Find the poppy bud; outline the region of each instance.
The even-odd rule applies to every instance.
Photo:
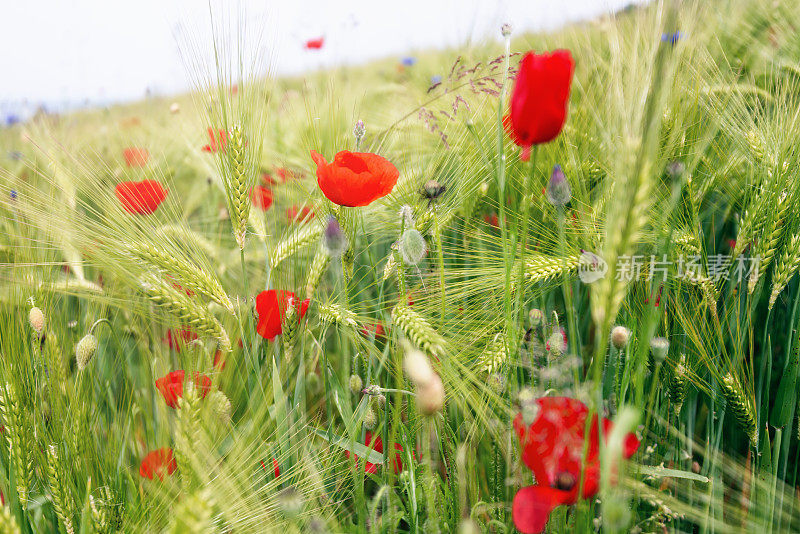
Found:
[[[365,136],[366,130],[363,120],[358,120],[355,125],[353,130],[353,134],[359,143],[363,138]]]
[[[566,344],[565,333],[562,328],[558,328],[547,338],[547,349],[557,356],[562,354],[566,349]]]
[[[543,324],[544,320],[544,313],[536,307],[530,310],[528,315],[531,327],[535,328]]]
[[[406,353],[404,361],[404,368],[411,381],[416,385],[420,385],[432,380],[435,375],[426,355],[419,350],[411,350]]]
[[[667,167],[666,171],[669,176],[673,178],[679,177],[684,173],[685,169],[685,165],[682,161],[675,160],[670,163]]]
[[[650,346],[651,352],[654,359],[656,363],[662,363],[665,359],[669,350],[669,342],[666,338],[662,337],[655,337],[651,339]]]
[[[621,350],[627,347],[630,339],[630,330],[624,326],[618,325],[611,330],[611,334],[610,336],[612,345],[618,350]]]
[[[417,393],[417,404],[418,408],[423,415],[432,415],[441,410],[444,404],[445,394],[442,382],[438,375],[433,374],[432,378],[428,381],[418,386]]]
[[[361,393],[363,382],[360,376],[356,374],[350,375],[349,385],[351,392],[355,395]]]
[[[399,249],[405,263],[409,265],[417,265],[425,255],[427,251],[427,246],[424,238],[420,232],[414,228],[409,228],[404,231],[399,242]]]
[[[378,418],[375,412],[372,408],[368,408],[364,414],[363,420],[363,424],[366,429],[372,430],[376,427],[378,422]]]
[[[41,309],[35,306],[30,309],[29,316],[29,322],[31,326],[37,335],[41,337],[44,332],[45,324],[45,317]]]
[[[431,200],[433,200],[437,198],[445,191],[446,187],[435,180],[428,180],[423,187],[425,197]]]
[[[372,396],[375,396],[380,394],[382,390],[379,385],[375,384],[372,384],[361,390],[361,393]]]
[[[348,247],[348,241],[338,221],[334,216],[330,216],[324,231],[323,238],[323,242],[325,247],[331,256],[337,258],[341,256]]]
[[[571,198],[571,188],[567,179],[564,173],[559,165],[555,165],[551,174],[549,182],[546,189],[546,195],[549,202],[556,206],[563,206],[570,202]]]
[[[503,37],[509,37],[514,29],[510,23],[504,23],[501,27],[501,33]]]
[[[98,345],[96,337],[92,334],[88,334],[80,340],[76,346],[76,360],[78,369],[83,370],[91,360],[96,351]]]
[[[294,517],[301,513],[304,505],[303,498],[300,492],[293,486],[290,486],[278,492],[277,497],[277,502],[280,509],[287,517]]]
[[[538,403],[536,402],[537,398],[534,392],[529,388],[523,388],[518,395],[518,401],[523,422],[527,427],[534,423],[540,411]]]
[[[180,106],[177,102],[173,102],[170,106],[169,110],[171,114],[176,114],[180,112]]]
[[[498,394],[502,394],[505,390],[506,382],[505,378],[502,374],[498,373],[492,373],[488,378],[487,384],[489,388],[493,391]]]

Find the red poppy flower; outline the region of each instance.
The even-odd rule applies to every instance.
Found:
[[[312,158],[317,165],[316,173],[319,187],[327,198],[338,205],[352,207],[365,206],[376,200],[389,194],[395,185],[399,176],[399,172],[393,164],[381,156],[370,153],[356,153],[348,151],[342,151],[336,154],[333,162],[329,164],[322,155],[312,150],[311,154]]]
[[[213,360],[213,366],[217,369],[224,370],[226,365],[226,356],[221,350],[217,350],[214,355]]]
[[[273,203],[273,191],[269,188],[261,185],[257,185],[250,190],[250,198],[253,205],[263,211],[267,211]]]
[[[186,344],[199,338],[198,335],[190,329],[184,328],[176,329],[168,330],[164,341],[169,345],[170,349],[174,350],[177,352],[181,352],[181,345]]]
[[[290,180],[295,179],[299,177],[299,175],[293,171],[282,167],[276,169],[276,173],[281,180],[282,184]]]
[[[570,87],[574,69],[574,63],[570,52],[566,50],[557,50],[552,53],[539,55],[530,52],[524,56],[520,63],[510,102],[510,111],[504,120],[504,125],[516,144],[523,147],[549,142],[559,135],[566,119]]]
[[[282,333],[282,324],[286,314],[286,310],[292,306],[299,307],[298,322],[304,317],[310,304],[310,299],[306,299],[301,302],[299,302],[294,293],[289,291],[271,289],[271,290],[262,291],[256,298],[256,309],[258,314],[257,333],[267,340],[272,340],[278,335]]]
[[[307,40],[304,46],[307,50],[317,49],[317,50],[322,48],[324,44],[324,37],[319,37],[319,38]]]
[[[115,189],[115,193],[123,208],[127,212],[133,214],[145,215],[154,213],[158,207],[166,197],[168,190],[162,186],[159,182],[152,180],[145,180],[138,182],[129,181],[119,183]]]
[[[181,398],[184,390],[184,384],[185,370],[176,370],[160,378],[155,381],[156,388],[161,392],[167,405],[171,408],[176,408],[178,403],[178,399]],[[201,398],[205,398],[211,386],[211,380],[208,376],[195,372],[193,381],[198,390]]]
[[[225,130],[219,128],[216,136],[213,128],[209,126],[207,130],[210,142],[201,149],[205,152],[210,152],[214,153],[226,151],[227,141],[227,136]]]
[[[159,480],[163,480],[165,474],[170,475],[176,470],[177,466],[172,449],[170,448],[162,448],[150,452],[144,457],[140,465],[139,473],[141,477],[153,480],[156,476]]]
[[[379,323],[372,323],[366,324],[360,329],[360,333],[364,336],[370,338],[374,332],[375,339],[379,341],[385,341],[387,338],[387,332],[382,323],[378,322]]]
[[[304,206],[301,208],[295,205],[287,208],[286,213],[289,223],[293,223],[300,222],[304,223],[309,221],[314,218],[315,215],[312,210],[309,206]]]
[[[129,147],[123,150],[123,156],[128,167],[142,167],[146,165],[150,157],[148,150],[144,148],[134,147]]]
[[[552,510],[562,504],[575,504],[578,499],[584,444],[584,437],[588,408],[579,400],[563,397],[544,397],[536,400],[537,412],[533,423],[526,427],[521,413],[512,421],[522,447],[522,460],[535,474],[537,485],[522,488],[515,496],[512,509],[515,526],[521,533],[538,533],[544,530]],[[590,499],[598,492],[600,474],[598,422],[595,414],[590,429],[588,449],[583,467],[583,499]],[[623,444],[623,455],[627,459],[634,454],[640,443],[634,434],[628,433]],[[613,426],[610,420],[603,418],[603,434],[607,437]]]
[[[266,172],[262,172],[260,178],[261,181],[263,185],[268,186],[272,186],[277,185],[278,182],[272,177],[272,175]]]
[[[279,478],[280,474],[279,464],[275,458],[272,458],[273,471],[275,478]],[[267,466],[263,460],[261,460],[260,463],[262,467],[266,470]]]
[[[376,452],[383,454],[383,446],[382,439],[378,436],[367,430],[365,437],[365,445],[372,448]],[[401,453],[403,452],[403,448],[397,443],[395,443],[395,450],[398,451],[395,456],[392,466],[395,473],[399,473],[403,468]],[[380,466],[365,460],[365,473],[376,473]],[[350,451],[345,451],[346,458],[350,458]],[[354,459],[358,461],[358,456],[353,454]]]
[[[499,220],[497,214],[493,213],[491,214],[485,214],[483,217],[484,221],[492,227],[495,228],[499,228]]]

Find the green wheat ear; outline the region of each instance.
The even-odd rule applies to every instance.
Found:
[[[306,298],[312,298],[330,262],[330,255],[325,247],[320,245],[315,255],[308,272],[305,288]]]
[[[431,355],[440,356],[444,353],[445,342],[441,335],[418,313],[403,303],[398,303],[392,311],[392,318],[395,325],[416,345]]]
[[[252,174],[248,168],[245,137],[240,124],[234,124],[230,130],[230,139],[228,144],[229,164],[229,172],[227,178],[228,183],[226,189],[230,210],[231,221],[235,237],[240,249],[244,248],[249,213],[250,209],[249,192],[251,184],[250,174]]]
[[[497,332],[486,346],[484,351],[477,363],[477,369],[490,375],[497,372],[504,366],[508,359],[508,351],[506,350],[505,339],[502,332]]]
[[[355,314],[351,311],[337,304],[323,304],[318,307],[317,313],[322,322],[338,326],[345,326],[354,328],[358,325]]]
[[[31,418],[26,415],[23,408],[20,404],[15,388],[12,383],[8,382],[0,390],[0,413],[2,413],[5,428],[3,433],[9,446],[11,461],[14,467],[18,497],[22,508],[27,510],[33,465],[33,452],[31,440],[33,436]]]
[[[0,506],[0,531],[1,531],[7,534],[21,534],[21,531],[15,517],[11,513],[9,506]]]
[[[738,381],[729,373],[723,379],[721,384],[722,392],[728,407],[734,415],[737,421],[742,429],[748,437],[753,447],[756,447],[758,436],[755,412],[752,404],[745,395]]]
[[[231,352],[231,344],[227,333],[217,319],[204,307],[195,301],[190,299],[163,281],[154,276],[146,276],[141,279],[140,286],[149,299],[167,311],[178,319],[182,325],[193,328],[197,333],[210,336],[218,340],[221,348],[227,352]]]
[[[51,501],[57,516],[63,525],[67,534],[74,534],[74,528],[72,522],[72,517],[74,513],[74,503],[67,484],[66,475],[63,462],[59,460],[57,449],[54,445],[49,445],[46,450],[48,463],[47,468],[48,482],[51,494]]]
[[[773,276],[773,282],[772,289],[769,300],[769,309],[772,309],[778,297],[783,290],[800,267],[800,234],[795,234],[789,241],[783,249],[782,253],[778,260]]]
[[[684,402],[687,394],[687,381],[686,359],[685,354],[681,354],[679,361],[675,366],[674,370],[669,382],[669,397],[673,404],[673,411],[676,416],[680,414]]]
[[[149,263],[172,277],[185,288],[210,298],[218,303],[233,314],[234,310],[233,304],[217,278],[192,263],[186,258],[167,251],[155,245],[140,242],[127,245],[128,252],[135,258]]]
[[[317,241],[323,233],[323,227],[319,222],[311,221],[297,229],[290,235],[277,244],[270,255],[270,266],[273,270],[282,262],[294,254],[301,249]]]

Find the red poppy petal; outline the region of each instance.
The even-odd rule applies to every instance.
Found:
[[[320,154],[314,150],[310,151],[312,159],[318,167],[321,166],[327,165],[327,162],[325,158]]]
[[[512,513],[515,526],[522,534],[537,534],[543,532],[553,509],[568,502],[568,492],[545,486],[528,486],[520,489],[515,496],[512,505]]]

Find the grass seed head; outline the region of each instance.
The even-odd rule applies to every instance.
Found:
[[[442,410],[445,398],[445,393],[442,381],[439,376],[434,373],[428,381],[419,385],[417,389],[417,404],[418,408],[423,415],[432,415]]]

